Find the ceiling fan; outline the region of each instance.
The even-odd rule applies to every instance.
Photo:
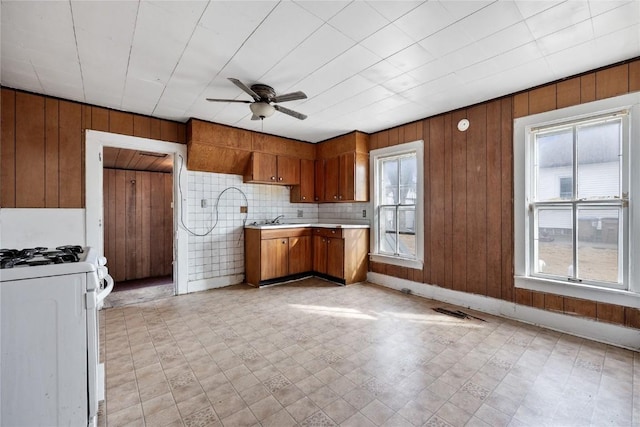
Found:
[[[206,98],[207,101],[216,102],[225,102],[248,103],[253,114],[250,120],[261,120],[272,115],[276,110],[280,112],[301,120],[307,119],[306,115],[278,105],[278,103],[302,99],[307,99],[306,94],[300,91],[285,94],[281,95],[277,95],[274,89],[268,85],[260,84],[254,84],[249,87],[236,78],[227,78],[234,84],[252,97],[254,101],[244,100]]]

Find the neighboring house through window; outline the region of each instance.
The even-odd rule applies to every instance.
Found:
[[[632,262],[638,255],[640,216],[633,209],[640,193],[639,173],[629,165],[640,163],[638,122],[640,94],[634,94],[522,118],[515,121],[514,157],[515,161],[515,260],[516,286],[540,291],[632,306],[640,305],[640,270]]]
[[[423,262],[423,242],[424,238],[423,227],[423,141],[418,141],[370,151],[371,175],[373,195],[373,230],[371,244],[371,257],[375,261],[421,269]]]

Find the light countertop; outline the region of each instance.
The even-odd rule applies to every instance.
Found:
[[[252,229],[276,229],[299,228],[313,227],[320,228],[370,228],[369,224],[359,224],[337,223],[289,223],[287,224],[249,224],[245,226],[245,228]]]

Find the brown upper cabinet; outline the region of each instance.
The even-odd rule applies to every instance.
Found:
[[[315,161],[308,159],[300,159],[300,185],[295,186],[291,189],[290,198],[291,203],[315,203],[317,199],[315,197]]]
[[[316,162],[316,202],[364,202],[369,200],[368,191],[368,172],[369,162],[367,150],[368,146],[368,135],[357,131],[322,143],[318,146],[318,158]]]
[[[272,154],[257,152],[251,153],[251,158],[244,177],[244,182],[248,182],[287,185],[296,185],[300,184],[300,159],[284,156],[277,156]]]

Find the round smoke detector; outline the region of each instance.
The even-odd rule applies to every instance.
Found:
[[[458,130],[463,132],[467,130],[468,129],[470,124],[469,120],[465,118],[460,120],[457,125]]]

